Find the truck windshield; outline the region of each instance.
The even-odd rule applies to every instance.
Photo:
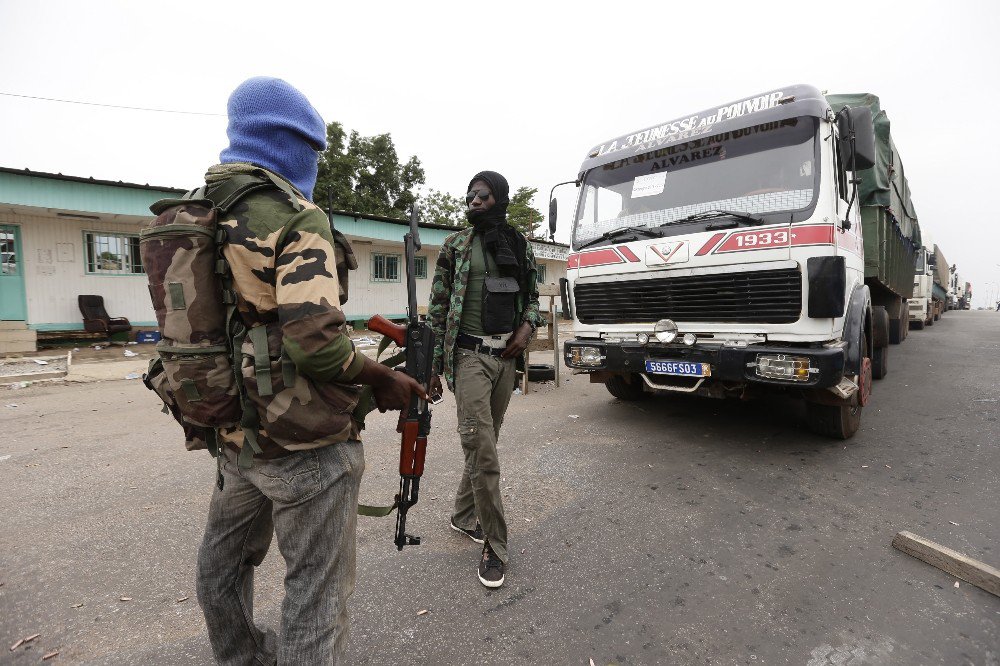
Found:
[[[802,117],[761,124],[634,155],[592,169],[585,177],[574,230],[573,247],[577,247],[618,229],[628,227],[658,228],[668,236],[671,223],[701,212],[723,210],[765,216],[771,213],[805,210],[814,205],[818,168],[816,144],[818,118]]]

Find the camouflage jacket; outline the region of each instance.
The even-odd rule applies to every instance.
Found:
[[[470,259],[474,227],[468,227],[447,237],[441,247],[431,288],[428,317],[435,335],[436,344],[434,358],[435,373],[444,373],[449,388],[454,392],[454,351],[462,316],[463,306],[471,263]],[[528,289],[519,295],[520,318],[515,325],[515,329],[526,321],[533,323],[536,328],[544,323],[539,312],[536,262],[531,244],[527,241],[525,254],[528,270]]]
[[[350,245],[340,234],[335,241],[327,216],[289,184],[287,188],[267,188],[249,193],[218,221],[228,235],[222,251],[231,271],[239,315],[248,329],[265,326],[267,350],[255,350],[251,334],[243,341],[241,370],[248,399],[255,404],[260,420],[258,440],[265,453],[278,447],[293,450],[317,448],[359,436],[358,428],[351,416],[361,388],[352,382],[363,366],[363,356],[356,352],[347,331],[341,304],[347,300],[348,270],[358,266]],[[251,165],[238,163],[212,166],[205,175],[208,189],[232,175],[257,169]],[[223,440],[242,446],[243,434],[238,427],[221,432]],[[268,366],[272,390],[259,390],[257,369]]]

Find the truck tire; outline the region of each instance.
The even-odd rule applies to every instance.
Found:
[[[873,379],[882,379],[887,375],[888,369],[888,358],[889,346],[874,348],[871,359],[872,365],[872,375]]]
[[[932,326],[937,319],[937,315],[933,315],[935,316],[932,316],[925,322],[926,326]]]
[[[555,371],[554,366],[547,364],[529,364],[527,369],[528,381],[533,382],[537,382],[554,380],[555,376]]]
[[[888,313],[884,307],[880,306],[872,307],[872,327],[873,331],[872,344],[873,348],[886,347],[889,343],[889,324],[890,322]]]
[[[889,331],[888,338],[890,344],[900,344],[905,338],[905,328],[907,324],[906,321],[901,318],[899,319],[889,319]]]
[[[807,424],[810,430],[817,434],[841,440],[849,439],[856,433],[860,426],[862,407],[858,404],[837,406],[811,402],[807,402]]]
[[[638,401],[646,399],[649,394],[644,391],[642,380],[633,373],[627,381],[625,377],[618,375],[613,376],[605,382],[607,390],[615,397],[625,401]]]
[[[940,320],[941,315],[940,313],[936,313],[933,318],[933,321],[937,321]]]
[[[812,432],[824,436],[842,440],[848,439],[854,435],[860,427],[861,415],[863,404],[868,398],[862,399],[861,395],[855,394],[851,405],[832,405],[814,402],[806,402],[807,416],[807,425]],[[873,366],[869,363],[862,362],[862,376],[858,378],[862,388],[858,391],[868,391],[870,396],[871,378],[868,374]],[[867,341],[863,335],[861,341],[861,350],[866,349]]]

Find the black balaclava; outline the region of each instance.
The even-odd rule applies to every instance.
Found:
[[[499,173],[492,171],[481,171],[471,179],[468,187],[469,191],[477,180],[487,184],[493,195],[495,202],[493,206],[487,210],[467,210],[467,217],[477,233],[481,234],[486,248],[494,258],[502,274],[517,276],[520,280],[522,270],[520,258],[524,256],[524,238],[512,227],[507,224],[507,209],[509,202],[509,186],[507,180]]]

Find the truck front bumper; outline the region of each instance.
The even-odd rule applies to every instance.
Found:
[[[710,365],[710,380],[737,383],[755,383],[776,386],[811,388],[826,388],[837,385],[844,376],[845,353],[843,348],[811,347],[807,348],[769,345],[750,345],[743,347],[698,345],[690,346],[654,343],[644,344],[579,338],[564,343],[564,357],[568,367],[588,371],[606,371],[620,373],[646,373],[646,360],[663,361],[678,361]],[[760,361],[771,362],[777,360],[780,365],[794,359],[798,366],[807,368],[797,377],[778,378],[766,376],[767,370],[761,368]],[[573,354],[574,347],[590,348],[586,354]],[[575,358],[588,358],[588,363],[577,362]]]

